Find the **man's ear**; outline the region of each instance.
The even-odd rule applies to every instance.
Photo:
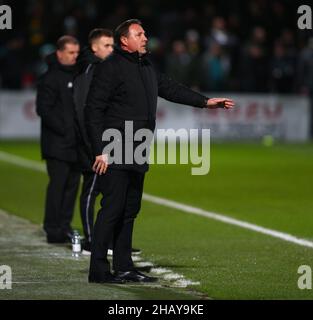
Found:
[[[120,38],[120,40],[121,44],[125,46],[129,45],[128,44],[128,40],[127,37],[123,36]]]
[[[94,41],[91,45],[91,50],[94,52],[96,52],[96,44]]]
[[[61,57],[61,51],[60,50],[56,50],[56,54],[58,59],[62,58]]]

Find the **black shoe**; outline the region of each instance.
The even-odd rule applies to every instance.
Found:
[[[114,275],[113,275],[109,272],[105,272],[101,277],[97,277],[92,275],[89,275],[88,279],[89,283],[105,283],[118,284],[122,284],[126,282],[125,280],[118,277]]]
[[[149,283],[158,281],[158,278],[154,277],[148,276],[142,273],[137,270],[132,270],[130,271],[118,271],[113,274],[117,277],[117,278],[125,280],[127,282],[144,282]]]
[[[63,244],[72,242],[64,235],[62,236],[49,235],[47,235],[47,242],[50,244]]]

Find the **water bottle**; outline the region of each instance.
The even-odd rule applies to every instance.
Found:
[[[76,230],[74,230],[72,238],[72,256],[76,258],[78,258],[80,256],[81,250],[81,239],[78,231]]]

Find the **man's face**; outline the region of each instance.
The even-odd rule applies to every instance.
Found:
[[[76,44],[66,43],[63,50],[57,50],[57,57],[60,64],[68,66],[75,65],[79,52],[80,48],[80,46]]]
[[[102,36],[94,41],[92,44],[92,50],[97,57],[103,60],[107,58],[113,51],[114,39],[111,37]]]
[[[141,25],[137,24],[133,24],[129,26],[129,30],[128,35],[127,37],[121,37],[121,39],[122,47],[126,50],[130,52],[136,52],[136,51],[141,54],[143,54],[147,52],[146,46],[148,40],[145,35],[145,32]]]

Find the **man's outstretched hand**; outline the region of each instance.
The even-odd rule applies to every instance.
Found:
[[[234,101],[230,99],[226,98],[209,98],[207,102],[207,108],[213,109],[217,108],[232,109],[235,105]]]
[[[96,156],[96,159],[93,165],[93,172],[94,170],[97,174],[101,175],[105,173],[107,169],[108,165],[108,157],[105,153],[104,155],[100,155]]]

